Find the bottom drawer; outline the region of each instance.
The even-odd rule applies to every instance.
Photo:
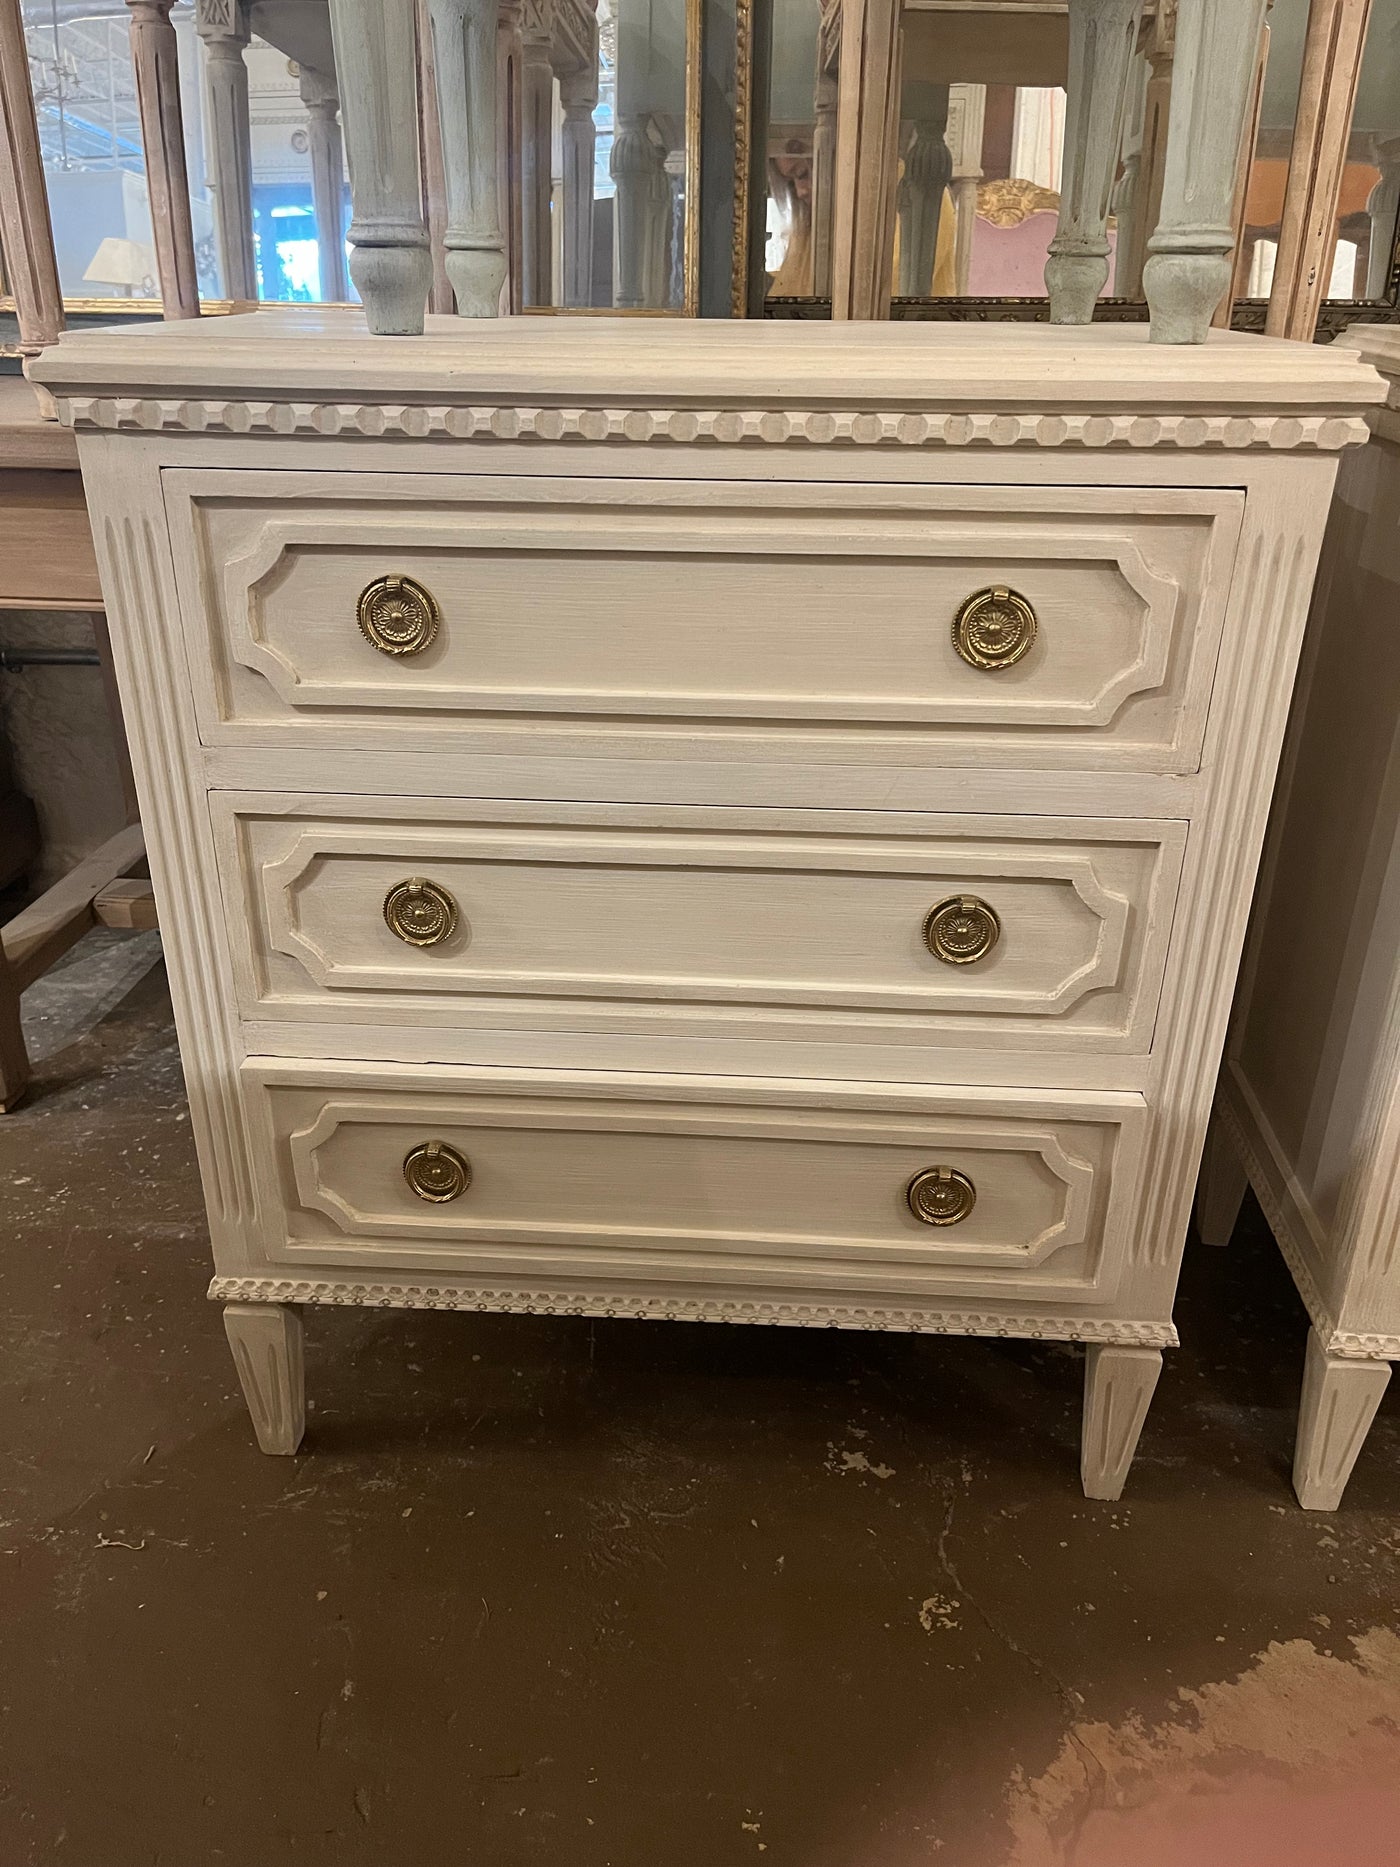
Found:
[[[782,1080],[256,1060],[244,1066],[244,1086],[259,1174],[262,1261],[220,1271],[282,1270],[307,1275],[425,1272],[442,1279],[497,1277],[629,1290],[673,1283],[793,1292],[863,1292],[876,1296],[1105,1300],[1113,1294],[1131,1218],[1145,1109],[1138,1095],[873,1085]]]

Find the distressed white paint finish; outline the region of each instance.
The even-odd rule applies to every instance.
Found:
[[[1122,1218],[1131,1208],[1145,1110],[1138,1096],[946,1087],[890,1088],[814,1081],[252,1060],[242,1073],[266,1220],[251,1242],[245,1271],[267,1275],[327,1274],[355,1264],[412,1277],[603,1279],[650,1286],[706,1284],[719,1294],[766,1291],[932,1310],[941,1300],[1104,1304],[1124,1273]],[[912,1177],[931,1166],[953,1167],[974,1183],[976,1206],[954,1225],[930,1226],[913,1217],[905,1196]],[[469,1161],[472,1183],[460,1197],[440,1205],[416,1197],[401,1171],[411,1149],[436,1139]]]
[[[350,310],[325,305],[282,308],[220,322],[217,338],[150,325],[116,327],[100,346],[69,344],[52,386],[70,403],[87,394],[102,404],[77,411],[78,426],[116,426],[123,396],[136,400],[128,425],[199,432],[336,434],[359,440],[383,434],[471,436],[472,425],[425,419],[431,409],[510,411],[515,421],[481,425],[480,433],[505,440],[533,432],[522,411],[588,411],[580,440],[648,441],[663,431],[600,419],[600,411],[669,410],[689,417],[668,440],[764,441],[759,453],[805,441],[822,448],[841,445],[1107,447],[1339,448],[1356,440],[1355,416],[1381,393],[1350,356],[1325,346],[1304,369],[1287,344],[1219,332],[1201,347],[1153,349],[1139,325],[1107,325],[1092,332],[1018,323],[921,325],[847,321],[839,328],[799,321],[653,320],[638,332],[635,319],[490,321],[466,343],[455,319],[433,316],[419,345],[377,342]],[[721,408],[733,417],[711,437],[697,417]],[[851,424],[879,409],[895,417],[890,427]],[[1313,415],[1335,424],[1315,434],[1290,424]],[[947,416],[935,430],[920,430],[917,415]],[[342,406],[351,412],[342,428],[332,416]],[[704,455],[685,458],[689,473],[701,466]],[[1081,413],[1104,426],[1077,425]]]
[[[299,1449],[305,1425],[303,1327],[299,1311],[294,1306],[230,1303],[224,1307],[224,1322],[233,1357],[260,1449],[267,1454],[292,1455]]]
[[[222,320],[216,332],[80,337],[38,363],[82,433],[214,1234],[217,1296],[232,1303],[361,1302],[1031,1335],[1151,1353],[1171,1343],[1174,1283],[1334,460],[1380,385],[1346,356],[1235,337],[1175,351],[1118,328],[703,324],[546,320],[434,326],[417,346],[366,337],[352,314]],[[975,851],[985,887],[1019,891],[1005,926],[1036,926],[1035,947],[1005,947],[999,1001],[970,1012],[961,980],[911,983],[920,907]],[[374,920],[390,863],[450,863],[472,933],[445,991]],[[951,619],[972,578],[1035,582],[1045,653],[982,683],[951,654]],[[424,574],[444,602],[437,661],[393,665],[359,637],[353,603],[363,580],[391,571]],[[1085,1468],[1092,1489],[1120,1481],[1156,1359],[1094,1364]],[[436,1131],[480,1164],[479,1198],[430,1208],[404,1187],[402,1153]],[[900,1201],[915,1163],[959,1165],[979,1184],[974,1214],[946,1232],[916,1225]],[[603,952],[601,876],[619,878],[616,936]],[[512,1017],[443,1017],[442,1008],[507,999]]]
[[[264,737],[380,745],[460,744],[464,733],[522,720],[640,749],[676,739],[728,759],[743,745],[788,756],[889,754],[929,762],[1188,771],[1197,768],[1243,499],[1237,492],[1152,489],[1059,493],[1032,486],[994,489],[626,481],[262,474],[175,474],[166,477],[185,609],[208,640],[198,676],[206,741]],[[355,619],[360,591],[389,568],[414,576],[437,598],[443,622],[429,650],[391,660],[367,645]],[[990,673],[959,658],[950,625],[965,599],[1003,582],[1030,601],[1039,621],[1032,649],[1012,667]]]
[[[1392,546],[1400,520],[1400,344],[1385,330],[1358,329],[1348,341],[1387,372],[1391,393],[1373,442],[1346,462],[1326,542],[1252,926],[1220,1082],[1208,1172],[1201,1187],[1201,1210],[1224,1213],[1247,1173],[1312,1318],[1300,1438],[1298,1493],[1310,1508],[1334,1508],[1384,1383],[1387,1362],[1400,1358],[1400,735],[1393,698],[1400,680],[1400,579]],[[1360,1369],[1354,1382],[1342,1378],[1339,1361]]]
[[[256,907],[229,917],[245,1015],[328,1022],[350,1017],[402,1027],[576,1028],[801,1039],[843,1035],[885,1043],[1044,1046],[1047,1051],[1143,1052],[1149,1049],[1185,840],[1183,824],[1107,823],[1075,818],[946,818],[823,812],[819,833],[806,813],[472,803],[221,794],[212,799],[222,863]],[[459,909],[454,933],[428,948],[395,938],[381,909],[390,889],[421,876],[449,893]],[[956,965],[931,953],[923,929],[936,905],[969,895],[988,903],[1001,933],[985,957]]]
[[[1162,1365],[1161,1351],[1154,1348],[1091,1344],[1086,1351],[1085,1392],[1081,1463],[1082,1486],[1087,1497],[1109,1501],[1120,1499]]]
[[[352,197],[350,274],[363,302],[369,332],[391,336],[422,334],[432,268],[420,194],[414,0],[329,0],[335,60]]]

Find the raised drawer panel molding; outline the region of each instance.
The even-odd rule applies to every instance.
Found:
[[[1105,1299],[1113,1296],[1122,1258],[1105,1248],[1106,1218],[1119,1176],[1130,1194],[1144,1109],[1136,1096],[1102,1097],[1092,1119],[1066,1119],[1059,1097],[1032,1092],[938,1091],[906,1095],[898,1109],[869,1108],[869,1097],[788,1087],[763,1104],[668,1099],[669,1078],[564,1078],[536,1088],[528,1077],[450,1072],[383,1071],[373,1092],[328,1089],[296,1066],[250,1065],[247,1075],[253,1121],[268,1150],[266,1178],[294,1188],[285,1226],[265,1238],[269,1271],[367,1257],[408,1271],[559,1278],[611,1271],[649,1281],[706,1277],[742,1286],[821,1288],[904,1302],[941,1295]],[[451,1150],[468,1165],[469,1183],[440,1200],[415,1192],[404,1164],[426,1142]],[[970,1209],[942,1223],[918,1218],[909,1191],[919,1175],[942,1166],[971,1186]]]
[[[1084,1491],[1108,1500],[1123,1488],[1165,1350],[1198,1163],[1337,454],[1361,437],[1381,380],[1344,351],[1215,333],[1205,345],[1151,345],[1144,327],[562,319],[432,320],[418,340],[367,335],[359,309],[315,307],[78,335],[33,363],[80,439],[210,1212],[214,1283],[260,1445],[292,1452],[306,1423],[301,1307],[352,1304],[1017,1336],[1085,1345]],[[1377,1386],[1351,1383],[1346,1449]],[[1310,1496],[1335,1489],[1340,1453],[1308,1477]],[[1343,1391],[1329,1361],[1313,1389]]]
[[[188,617],[208,646],[198,665],[203,734],[211,741],[265,737],[391,745],[461,742],[465,728],[590,734],[598,745],[701,737],[713,747],[761,747],[774,754],[917,755],[945,762],[990,756],[1033,766],[1195,770],[1243,500],[1237,492],[1144,489],[1127,492],[885,487],[408,478],[174,473],[166,475]],[[1029,605],[1033,638],[1013,664],[982,666],[959,652],[954,624],[970,597],[1006,586]],[[385,577],[409,578],[437,613],[430,640],[386,656],[358,622],[362,594]]]
[[[397,800],[305,798],[290,817],[274,798],[222,798],[213,807],[256,914],[234,913],[231,933],[249,1015],[434,1025],[443,1018],[516,1024],[824,1037],[835,1028],[883,1042],[925,1042],[940,1034],[961,1046],[1020,1042],[1074,1050],[1146,1052],[1151,1042],[1186,826],[1065,819],[895,818],[892,813],[824,814],[819,830],[803,815],[677,810],[647,828],[622,807],[565,810],[519,807],[488,819],[469,801],[431,800],[413,811]],[[421,933],[385,911],[396,891],[415,890],[441,905]]]

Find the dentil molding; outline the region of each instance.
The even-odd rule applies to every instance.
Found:
[[[58,397],[59,419],[78,430],[385,437],[496,440],[674,442],[852,445],[1128,448],[1338,450],[1367,440],[1370,427],[1362,416],[1135,415],[704,408],[635,408],[592,406],[457,405],[92,396]]]

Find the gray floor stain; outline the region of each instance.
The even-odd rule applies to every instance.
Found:
[[[1227,1252],[1190,1252],[1178,1316],[1185,1346],[1170,1356],[1124,1501],[1087,1504],[1076,1487],[1080,1356],[1060,1345],[533,1317],[322,1311],[308,1317],[309,1427],[304,1455],[280,1461],[256,1453],[208,1283],[207,1238],[163,973],[105,940],[50,977],[36,1010],[51,1037],[30,1100],[0,1132],[0,1867],[301,1867],[730,1867],[1302,1867],[1396,1863],[1400,1667],[1394,1625],[1400,1469],[1400,1385],[1387,1399],[1340,1514],[1323,1519],[1296,1510],[1287,1477],[1305,1329],[1301,1308],[1255,1213]]]

